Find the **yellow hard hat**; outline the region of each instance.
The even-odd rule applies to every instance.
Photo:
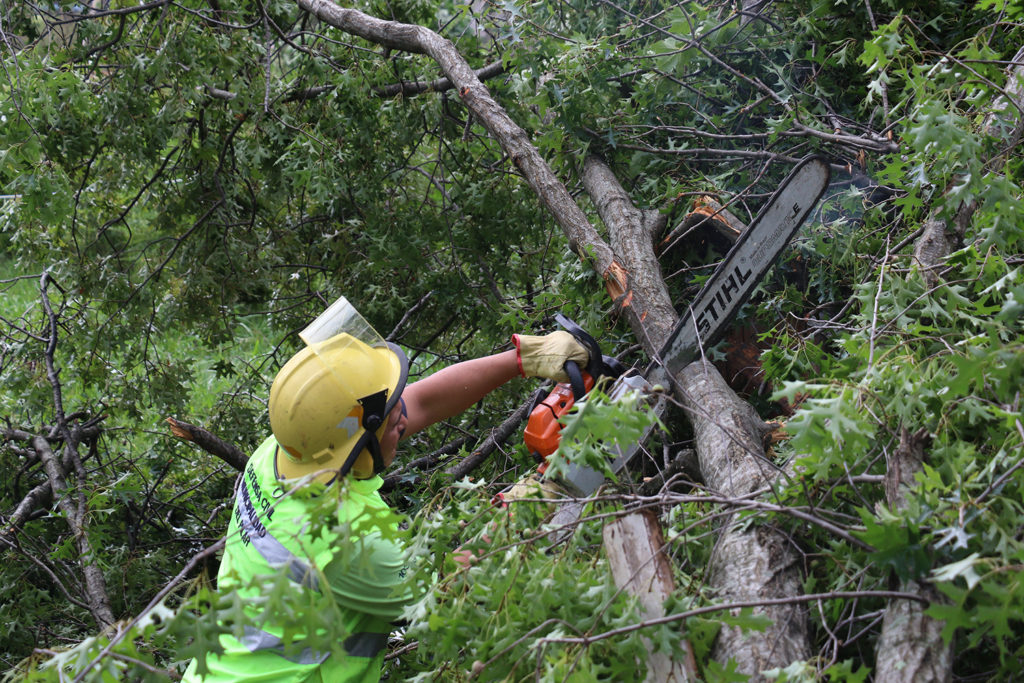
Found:
[[[279,477],[290,479],[321,471],[318,479],[327,482],[350,473],[357,479],[369,478],[384,469],[380,446],[388,415],[398,403],[407,379],[408,365],[405,355],[396,345],[385,343],[345,299],[341,299],[300,334],[308,346],[289,360],[276,376],[270,392],[269,409],[272,431],[280,447],[275,461]]]

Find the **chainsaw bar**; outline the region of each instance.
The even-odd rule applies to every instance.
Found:
[[[709,348],[719,341],[730,323],[818,202],[829,182],[830,170],[826,161],[816,155],[802,160],[790,173],[773,196],[744,231],[683,314],[656,358],[673,376],[698,356],[701,349]]]
[[[802,159],[784,180],[776,192],[744,231],[680,318],[657,356],[642,377],[635,375],[622,377],[616,383],[626,383],[630,389],[640,389],[642,383],[649,392],[652,385],[669,386],[673,376],[718,341],[738,312],[811,212],[826,189],[830,178],[830,165],[820,156],[811,156]],[[571,465],[559,482],[575,495],[585,497],[593,493],[605,480],[602,474],[590,468]],[[640,441],[623,449],[616,446],[611,469],[616,473],[625,467],[641,446]]]

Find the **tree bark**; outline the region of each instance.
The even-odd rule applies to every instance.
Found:
[[[656,516],[649,510],[629,514],[607,524],[603,530],[603,544],[613,578],[617,587],[636,597],[644,620],[665,617],[663,603],[675,589],[671,565],[663,552],[664,540]],[[681,645],[687,654],[684,661],[675,661],[664,653],[653,652],[646,663],[647,667],[646,683],[682,683],[696,679],[696,667],[690,645],[685,639]],[[648,640],[648,650],[654,650]]]
[[[946,645],[942,638],[943,623],[924,614],[927,605],[911,600],[894,600],[887,605],[877,646],[875,680],[879,683],[946,683],[952,679],[952,644]],[[887,502],[893,510],[905,508],[907,504],[906,492],[915,484],[914,475],[921,469],[929,433],[924,429],[912,434],[904,426],[901,430],[900,443],[888,463],[885,484]],[[919,595],[930,602],[942,600],[942,596],[931,586],[910,580],[901,582],[900,591]]]
[[[761,440],[766,428],[752,408],[736,396],[710,363],[696,362],[683,369],[677,378],[683,390],[683,403],[694,425],[696,447],[705,484],[712,491],[731,497],[738,497],[760,488],[777,474],[777,469],[765,459]],[[712,553],[709,582],[722,602],[744,602],[796,596],[802,593],[800,557],[790,540],[784,534],[766,525],[749,525],[730,516],[721,525],[718,541]],[[762,672],[808,658],[810,654],[806,608],[799,604],[767,606],[754,610],[754,614],[767,616],[772,622],[764,631],[744,631],[735,627],[725,627],[719,633],[711,655],[719,662],[735,661],[739,672],[751,676],[750,681],[763,681]]]
[[[614,252],[622,259],[624,267],[631,275],[632,292],[641,294],[637,298],[648,302],[640,311],[640,320],[632,328],[647,349],[660,349],[669,335],[678,317],[674,308],[654,250],[654,243],[664,226],[664,218],[658,211],[644,211],[636,208],[608,165],[596,156],[590,155],[585,160],[582,179],[585,188],[609,231]]]
[[[111,607],[104,576],[89,538],[85,515],[86,511],[76,505],[68,490],[64,473],[48,442],[42,436],[36,436],[31,442],[43,465],[48,477],[53,496],[71,531],[77,548],[86,588],[86,596],[90,611],[101,630],[113,624],[115,620]]]

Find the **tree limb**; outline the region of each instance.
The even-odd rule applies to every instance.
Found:
[[[463,435],[446,444],[440,448],[427,455],[408,462],[399,467],[390,470],[388,476],[383,478],[383,484],[380,490],[386,492],[393,490],[399,483],[406,472],[410,470],[425,470],[435,466],[441,461],[442,457],[456,453],[469,440],[469,436]]]
[[[481,446],[460,462],[446,472],[455,480],[460,480],[485,461],[498,446],[506,441],[517,429],[546,390],[544,387],[534,391],[527,400],[500,425],[492,430]]]
[[[114,623],[115,619],[111,609],[104,577],[88,535],[84,514],[67,494],[67,486],[64,474],[48,442],[40,436],[36,436],[32,441],[32,446],[39,456],[48,477],[52,493],[73,535],[78,551],[86,587],[89,609],[100,628],[104,629]]]
[[[457,87],[459,96],[473,114],[495,138],[566,235],[572,250],[599,273],[611,298],[624,307],[633,302],[642,310],[651,309],[651,303],[643,300],[643,293],[634,292],[630,298],[629,272],[624,268],[575,202],[562,182],[558,179],[531,142],[527,134],[491,96],[487,89],[452,43],[433,31],[421,26],[381,20],[353,9],[342,8],[328,0],[297,0],[298,5],[329,25],[382,46],[430,56],[436,61],[453,86]]]
[[[374,94],[379,97],[386,98],[394,97],[398,95],[409,96],[420,94],[427,91],[440,92],[450,90],[453,86],[451,79],[443,77],[429,81],[423,81],[401,82],[380,87],[374,89]],[[504,61],[498,61],[474,71],[478,80],[485,81],[504,72]]]
[[[193,556],[181,571],[155,595],[142,611],[137,614],[126,626],[117,633],[96,657],[80,670],[73,683],[80,683],[92,668],[106,656],[110,654],[115,646],[125,638],[142,619],[146,615],[162,602],[174,587],[190,574],[199,563],[223,550],[227,539],[222,539]]]
[[[881,683],[946,683],[952,679],[953,643],[946,644],[942,636],[944,623],[924,614],[927,604],[900,601],[889,604],[885,612],[877,647],[875,677]],[[901,427],[899,445],[887,463],[885,487],[887,501],[894,510],[904,509],[908,503],[906,495],[910,487],[916,486],[915,474],[922,469],[925,458],[925,448],[930,440],[928,430],[923,428],[912,434],[906,427]],[[919,595],[928,602],[941,602],[945,600],[932,586],[907,579],[900,585],[901,591]]]
[[[169,416],[166,421],[170,426],[172,434],[177,438],[194,443],[207,452],[219,458],[239,472],[244,471],[249,456],[235,445],[218,437],[205,429],[176,419]]]
[[[739,671],[750,676],[752,681],[762,681],[761,672],[807,659],[810,655],[807,615],[803,606],[799,558],[790,540],[769,525],[749,525],[738,523],[731,514],[722,525],[710,562],[709,582],[724,602],[760,602],[754,613],[766,615],[772,621],[763,632],[745,631],[735,627],[723,627],[715,641],[712,657],[719,662],[736,661]],[[775,474],[765,458],[758,425],[761,421],[750,406],[739,399],[709,362],[698,361],[684,368],[677,377],[683,391],[683,405],[691,416],[702,475],[709,489],[728,497],[737,497],[759,488]]]
[[[6,521],[5,527],[0,533],[0,538],[5,538],[11,535],[26,522],[27,522],[34,512],[49,505],[52,500],[52,490],[49,480],[36,486],[25,495]]]
[[[634,206],[630,198],[606,163],[595,155],[587,155],[582,176],[585,188],[609,231],[614,251],[623,261],[623,266],[630,275],[630,288],[626,293],[627,303],[632,299],[635,291],[639,291],[638,301],[647,301],[647,305],[632,305],[632,310],[638,318],[633,327],[639,339],[646,333],[645,347],[660,348],[668,337],[677,317],[654,250],[655,232],[652,228],[650,212],[642,211]]]

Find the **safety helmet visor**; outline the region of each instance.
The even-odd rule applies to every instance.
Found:
[[[325,343],[339,335],[346,334],[370,347],[384,347],[386,342],[343,295],[337,300],[325,311],[299,333],[300,338],[315,351],[318,345]]]

